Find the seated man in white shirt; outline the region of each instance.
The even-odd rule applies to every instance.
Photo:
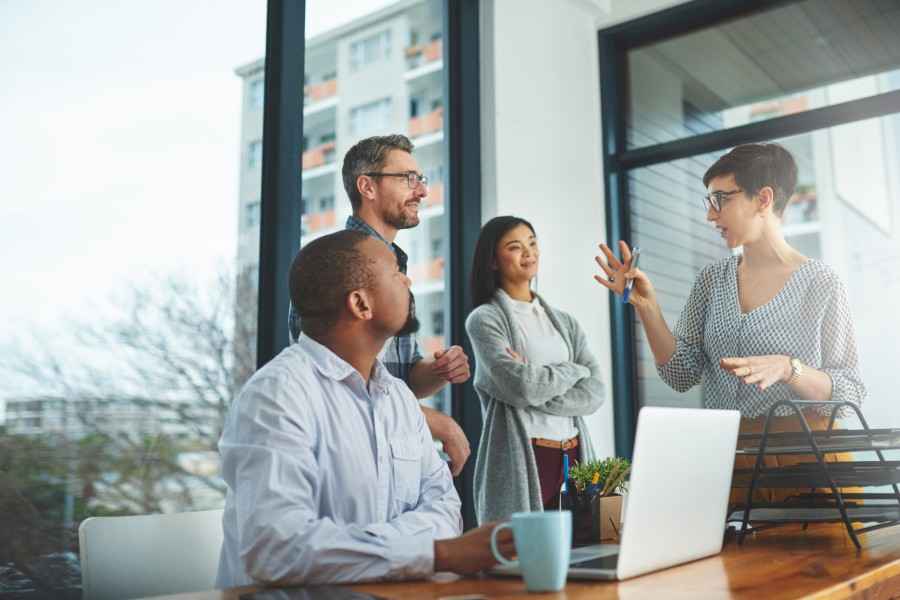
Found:
[[[495,565],[489,546],[490,523],[461,536],[460,502],[447,465],[438,456],[420,408],[406,385],[388,373],[376,358],[387,338],[417,329],[409,278],[399,271],[395,256],[382,241],[349,229],[320,238],[303,247],[293,262],[290,274],[290,294],[302,320],[303,334],[250,379],[230,409],[219,445],[223,475],[228,487],[223,523],[225,535],[216,586],[222,588],[258,583],[316,584],[423,578],[439,571],[473,573]],[[514,552],[511,535],[501,535],[501,548],[506,556]]]

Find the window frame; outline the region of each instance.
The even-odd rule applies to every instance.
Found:
[[[900,102],[900,91],[893,91],[793,114],[628,150],[626,138],[628,95],[627,55],[630,50],[694,31],[713,27],[725,21],[769,10],[802,0],[693,0],[683,4],[598,31],[598,39],[602,153],[607,224],[607,240],[631,239],[630,204],[627,183],[628,172],[634,169],[727,149],[743,143],[763,142],[896,113]],[[628,457],[632,454],[639,402],[635,362],[636,358],[635,319],[633,310],[610,296],[610,320],[615,447],[616,455]]]
[[[287,321],[289,298],[286,274],[300,243],[303,183],[296,170],[302,155],[303,110],[298,98],[304,98],[306,0],[268,0],[263,129],[262,186],[260,213],[260,244],[257,365],[261,367],[289,344]],[[445,335],[450,345],[460,345],[470,357],[474,354],[464,330],[465,318],[472,309],[469,276],[475,244],[481,225],[481,174],[479,12],[479,0],[441,0],[446,42],[443,46],[443,83],[446,97],[444,125],[444,163],[447,167],[444,180],[447,216],[443,238],[448,248],[449,267],[444,270],[445,286],[451,296],[445,313]],[[455,482],[461,498],[464,524],[467,529],[476,524],[473,503],[474,457],[481,431],[480,406],[470,378],[465,384],[450,386],[452,415],[461,425],[471,443],[473,456]]]

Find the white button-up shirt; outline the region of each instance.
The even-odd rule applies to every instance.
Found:
[[[458,536],[462,529],[460,501],[447,466],[437,454],[417,401],[404,382],[392,377],[377,360],[368,387],[358,372],[346,361],[303,334],[297,342],[283,351],[250,379],[230,409],[219,445],[224,479],[228,487],[223,521],[224,539],[216,584],[220,588],[263,582],[318,584],[426,577],[433,573],[433,541]]]

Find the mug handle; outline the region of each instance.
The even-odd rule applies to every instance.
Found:
[[[497,547],[497,534],[502,530],[506,528],[511,529],[511,522],[507,522],[499,525],[494,528],[491,534],[491,550],[494,557],[498,562],[504,565],[514,565],[516,561],[509,560],[502,556]]]

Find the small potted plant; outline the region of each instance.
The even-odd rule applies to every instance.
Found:
[[[627,478],[630,471],[630,463],[626,458],[610,457],[602,460],[594,460],[575,464],[569,471],[569,507],[573,512],[573,531],[576,543],[595,543],[601,540],[617,538],[620,522],[623,492],[627,491]]]

